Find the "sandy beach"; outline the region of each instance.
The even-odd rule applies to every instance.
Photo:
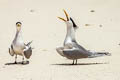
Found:
[[[0,56],[0,80],[120,80],[120,45],[120,5],[120,1],[118,0],[0,0]],[[65,16],[63,12],[64,8],[68,13],[74,20],[78,26],[79,27],[76,32],[76,38],[79,44],[86,48],[86,49],[96,51],[105,51],[109,52],[113,55],[112,56],[108,56],[96,58],[88,59],[79,59],[78,61],[78,65],[70,65],[72,62],[72,60],[69,60],[59,55],[56,51],[56,47],[58,46],[62,46],[66,33],[66,27],[65,23],[57,18],[58,16],[62,17],[66,17]],[[16,28],[15,23],[19,21],[22,22],[22,34],[23,38],[26,43],[32,40],[33,40],[32,47],[34,47],[33,52],[33,53],[30,59],[29,58],[30,63],[26,65],[19,64],[15,64],[5,65],[6,64],[13,63],[15,59],[9,55],[8,50],[14,38],[16,32]],[[19,56],[17,61],[19,62],[23,59],[21,58],[23,57]]]

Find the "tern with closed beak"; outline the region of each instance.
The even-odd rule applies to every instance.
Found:
[[[86,50],[85,48],[78,44],[75,38],[75,32],[78,26],[77,26],[72,18],[68,16],[67,12],[64,10],[63,10],[65,14],[67,19],[66,19],[59,17],[57,17],[61,20],[65,22],[67,29],[67,33],[65,38],[63,47],[57,47],[56,50],[60,55],[67,58],[68,59],[74,60],[73,61],[72,65],[73,64],[77,64],[77,60],[77,59],[88,58],[93,58],[108,55],[106,56],[112,55],[108,52],[93,52],[89,50]],[[75,60],[76,62],[74,62]]]
[[[23,40],[22,36],[21,32],[22,34],[21,29],[22,23],[21,22],[17,22],[16,25],[16,34],[14,39],[12,43],[10,48],[9,49],[9,54],[12,56],[16,55],[15,56],[15,64],[17,64],[17,55],[23,56],[22,57],[22,63],[24,63],[24,57],[28,59],[29,59],[32,54],[32,49],[30,45],[31,45],[32,41],[26,44],[25,44]]]

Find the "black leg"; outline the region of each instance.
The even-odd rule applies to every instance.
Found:
[[[73,66],[74,64],[74,59],[72,64]]]
[[[13,63],[17,64],[17,53],[15,57],[15,62]]]
[[[22,59],[22,64],[24,64],[24,55]]]
[[[77,66],[77,60],[76,58],[76,63],[75,63]]]

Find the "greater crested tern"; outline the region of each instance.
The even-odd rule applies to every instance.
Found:
[[[61,20],[64,21],[67,27],[67,33],[65,38],[63,47],[57,47],[56,50],[60,55],[69,59],[73,60],[73,62],[72,64],[77,64],[77,59],[86,58],[93,58],[102,56],[107,55],[112,55],[108,52],[93,52],[89,50],[86,50],[85,48],[78,44],[75,38],[75,32],[78,26],[77,26],[72,18],[68,16],[67,12],[64,10],[64,12],[66,16],[67,20],[63,19],[65,18],[57,17]],[[75,59],[76,61],[76,63],[74,63]]]
[[[22,36],[21,32],[22,34],[21,29],[22,23],[21,22],[17,22],[16,25],[16,34],[14,39],[12,43],[10,48],[9,49],[9,54],[12,56],[16,55],[15,56],[15,65],[17,62],[17,55],[19,55],[23,57],[22,59],[22,63],[24,63],[24,57],[28,59],[29,59],[32,54],[32,49],[30,45],[31,45],[32,41],[26,44],[25,44],[23,40]]]

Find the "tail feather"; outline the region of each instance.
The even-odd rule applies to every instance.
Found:
[[[34,41],[31,41],[27,43],[26,46],[28,46]]]
[[[107,52],[94,52],[94,54],[93,52],[91,56],[88,57],[91,58],[99,57],[106,56],[111,56],[111,53]]]

